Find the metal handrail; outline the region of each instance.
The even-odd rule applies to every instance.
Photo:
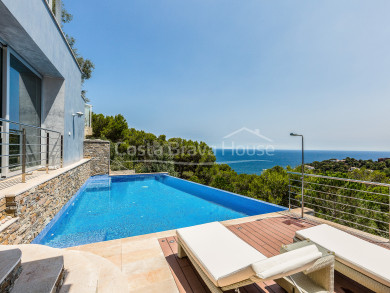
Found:
[[[373,219],[364,216],[350,213],[343,211],[336,211],[339,212],[346,214],[351,215],[362,218],[370,220],[371,220]],[[311,203],[309,203],[309,204],[317,207],[326,209],[331,210],[332,210],[332,208],[324,207],[322,207],[322,206]],[[380,220],[376,220],[374,221],[380,222],[386,224],[388,223]],[[299,201],[300,200],[294,199],[291,200]],[[371,228],[373,227],[366,226],[364,227]],[[381,230],[379,231],[385,232],[387,231]]]
[[[304,183],[310,184],[327,187],[336,188],[344,190],[355,191],[360,192],[364,192],[370,194],[380,195],[384,195],[385,194],[370,191],[366,190],[357,189],[342,187],[344,186],[339,186],[324,184],[313,182],[307,181]],[[291,181],[297,182],[301,182],[301,180],[291,179]],[[390,194],[389,195],[390,197]]]
[[[358,200],[373,203],[380,204],[388,206],[389,205],[388,203],[384,203],[368,200],[357,197],[346,196],[344,195],[333,193],[317,190],[306,188],[306,190],[316,192],[323,194],[335,196],[339,197],[348,198],[354,200]],[[300,188],[302,187],[292,185],[290,187],[296,188]],[[377,195],[384,195],[386,194],[374,193]],[[367,191],[364,193],[368,193],[372,194],[373,193]],[[365,192],[363,191],[355,190],[359,192]],[[295,193],[291,191],[294,194],[298,195],[298,193]],[[307,183],[309,183],[308,181]]]
[[[314,213],[324,218],[329,217],[335,220],[331,221],[340,221],[346,223],[350,226],[369,232],[374,231],[380,235],[387,234],[390,238],[390,184],[381,182],[373,182],[361,180],[320,175],[294,172],[287,172],[289,176],[288,181],[289,203],[289,208],[291,211],[291,206],[296,206],[302,208],[302,217],[304,217],[303,209],[308,205]],[[348,188],[346,184],[351,182],[366,185],[365,189]],[[315,182],[311,182],[309,178],[323,178],[326,184]],[[369,190],[365,190],[368,186],[386,188],[385,190],[380,189],[375,191]],[[362,221],[354,221],[350,219],[351,215]],[[335,185],[327,180],[331,181],[335,180],[344,184],[333,182]],[[388,231],[382,224],[388,224]],[[364,196],[371,196],[370,198],[364,198]],[[297,205],[294,204],[290,201],[297,202]],[[292,175],[299,176],[294,178]],[[364,220],[371,221],[366,223]],[[301,188],[301,192],[297,191]],[[338,217],[333,216],[338,215]]]
[[[340,218],[318,212],[316,212],[320,215],[324,215],[322,216],[328,217],[341,221],[346,222],[351,224],[356,225],[367,228],[367,229],[371,229],[380,232],[388,232],[383,230],[371,227],[354,222]],[[299,206],[295,206],[294,204],[294,207],[300,208]]]
[[[309,177],[315,177],[333,180],[347,181],[350,182],[359,183],[369,185],[374,185],[379,186],[390,187],[390,184],[386,183],[374,182],[369,181],[365,181],[354,179],[344,178],[327,176],[314,174],[309,174],[305,173],[304,176]],[[298,175],[302,176],[302,173],[294,172],[290,172],[290,171],[286,173],[291,174]]]
[[[330,200],[322,198],[320,198],[320,200],[336,204],[337,205],[341,205],[354,208],[359,209],[366,211],[387,215],[389,213],[387,213],[380,211],[369,209],[357,206],[351,205],[344,203],[337,202]],[[303,196],[314,199],[319,199],[312,196],[306,195]],[[296,195],[300,195],[300,194],[292,192],[291,193]],[[379,205],[379,202],[375,202],[378,203]],[[313,203],[308,203],[311,204]],[[325,206],[324,208],[326,208]]]
[[[1,129],[1,140],[0,144],[2,148],[1,161],[0,169],[3,177],[7,178],[9,176],[22,175],[22,182],[26,182],[26,168],[30,172],[34,166],[40,166],[36,169],[45,168],[48,174],[51,162],[56,168],[59,164],[63,168],[63,135],[58,131],[18,122],[13,121],[6,119],[0,118]],[[26,129],[30,129],[39,131],[40,135],[26,133]],[[29,144],[27,139],[29,136],[32,139]]]
[[[9,120],[1,118],[0,117],[0,122],[4,122],[12,124],[16,124],[22,126],[33,128],[46,131],[57,133],[61,135],[61,132],[53,130],[40,127],[32,125],[22,123]]]

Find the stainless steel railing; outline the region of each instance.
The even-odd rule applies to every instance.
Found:
[[[308,208],[313,212],[315,216],[367,232],[385,237],[390,237],[390,184],[386,183],[364,181],[360,180],[311,174],[305,174],[293,172],[288,172],[289,176],[289,209],[297,207],[303,209]]]
[[[26,174],[36,170],[45,169],[48,174],[49,169],[62,167],[63,163],[63,135],[57,131],[0,118],[0,132],[1,136],[0,141],[0,159],[1,180],[18,175],[22,175],[22,182],[26,182]]]

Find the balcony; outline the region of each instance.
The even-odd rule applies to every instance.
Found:
[[[29,179],[34,178],[43,173],[49,174],[49,170],[60,169],[63,165],[63,136],[60,132],[35,126],[12,121],[0,118],[1,139],[0,143],[1,149],[1,169],[0,190],[19,183],[24,183]]]

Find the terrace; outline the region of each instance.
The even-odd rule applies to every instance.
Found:
[[[210,292],[202,279],[190,261],[177,257],[178,249],[176,229],[129,237],[117,236],[111,240],[93,240],[84,245],[74,246],[66,244],[64,249],[57,249],[35,244],[11,247],[21,249],[23,255],[33,263],[37,262],[46,267],[51,255],[64,258],[58,262],[64,266],[48,280],[45,272],[35,275],[36,282],[49,285],[63,279],[62,292],[83,292],[85,283],[89,283],[87,291],[105,292],[114,282],[120,292]],[[381,247],[389,249],[387,213],[388,205],[387,184],[378,183],[305,174],[303,196],[301,192],[300,174],[290,173],[290,208],[284,211],[270,212],[220,222],[241,239],[267,257],[278,255],[282,246],[293,243],[295,232],[325,223]],[[335,270],[335,292],[373,292],[360,283],[347,277]],[[272,281],[267,281],[241,287],[241,292],[285,292],[280,286]],[[102,177],[97,177],[92,186],[93,191],[111,190],[111,183]],[[117,172],[115,180],[120,182],[130,177],[134,179],[143,177],[167,176],[163,174],[131,175]],[[179,180],[183,186],[194,188],[199,195],[205,196],[202,186]],[[209,196],[226,196],[235,198],[235,194],[222,193],[211,189]],[[51,224],[44,230],[46,234],[55,232],[48,232],[64,212],[59,212]],[[65,171],[68,167],[63,170],[55,170],[41,176],[58,176],[53,173]],[[329,208],[330,200],[332,213],[324,216],[324,212]],[[65,212],[77,197],[67,202]],[[351,223],[350,216],[352,212],[357,220]],[[26,184],[33,184],[37,178],[30,179]],[[332,192],[325,192],[323,187],[332,188]],[[347,204],[345,197],[354,199]],[[373,192],[377,197],[367,199]],[[24,267],[22,272],[28,273],[29,269]],[[316,190],[316,184],[323,189]],[[313,179],[326,180],[326,183]],[[170,185],[174,178],[170,177]],[[327,197],[333,196],[332,201]],[[146,184],[141,182],[142,188]],[[2,250],[8,246],[1,246]],[[17,288],[24,287],[19,284]],[[231,199],[227,199],[231,205]],[[144,222],[137,224],[142,226]]]
[[[381,219],[375,222],[378,213],[380,217],[387,206],[388,196],[384,190],[389,187],[385,184],[321,176],[320,180],[325,180],[334,191],[326,196],[333,196],[332,205],[332,214],[327,218],[320,214],[328,208],[326,204],[328,199],[324,201],[324,190],[315,191],[312,185],[321,184],[310,180],[313,176],[305,173],[303,196],[303,203],[301,193],[293,191],[297,186],[301,186],[299,174],[290,173],[290,211],[271,213],[222,222],[233,233],[266,256],[270,257],[279,254],[282,246],[293,242],[295,232],[304,229],[325,223],[379,246],[390,249],[390,244],[387,238],[368,233],[375,233],[383,236],[388,234],[388,225],[383,225]],[[188,259],[179,259],[177,253],[177,240],[175,230],[156,233],[68,248],[70,250],[77,250],[90,252],[101,256],[113,262],[126,276],[130,291],[155,292],[163,289],[167,292],[210,292],[196,270]],[[357,282],[335,271],[335,292],[373,292]],[[284,292],[283,288],[271,281],[244,286],[240,292]],[[369,202],[372,204],[370,209],[365,205],[360,205],[361,202],[366,203],[367,194],[373,193],[370,187],[376,188],[376,199]],[[359,221],[352,223],[345,217],[351,214],[350,208],[354,208],[353,212],[357,219],[371,217],[369,222]],[[345,210],[345,197],[355,196],[348,206]],[[358,190],[351,188],[350,183],[366,186],[365,190],[360,186]],[[318,209],[318,201],[322,201],[322,211]],[[304,206],[304,213],[297,206]]]
[[[75,247],[67,249],[94,253],[114,263],[125,275],[131,292],[210,292],[205,284],[191,263],[185,258],[180,260],[177,255],[177,241],[176,234],[173,230],[157,233]],[[326,221],[310,216],[305,219],[296,218],[300,210],[294,210],[293,213],[287,212],[275,213],[224,222],[228,229],[256,249],[268,257],[279,254],[281,246],[292,242],[296,231],[317,225]],[[335,271],[335,292],[345,293],[350,292],[373,292],[362,285]],[[268,292],[272,293],[285,292],[281,287],[272,281],[244,286],[240,292]],[[390,249],[390,243],[385,239],[360,232],[350,228],[343,227],[345,231],[381,246]]]

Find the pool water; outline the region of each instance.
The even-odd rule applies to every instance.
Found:
[[[220,221],[244,217],[261,213],[285,210],[282,207],[251,199],[166,175],[136,176],[99,176],[90,178],[86,183],[33,242],[59,248],[67,247],[134,236],[195,225],[215,221]]]

